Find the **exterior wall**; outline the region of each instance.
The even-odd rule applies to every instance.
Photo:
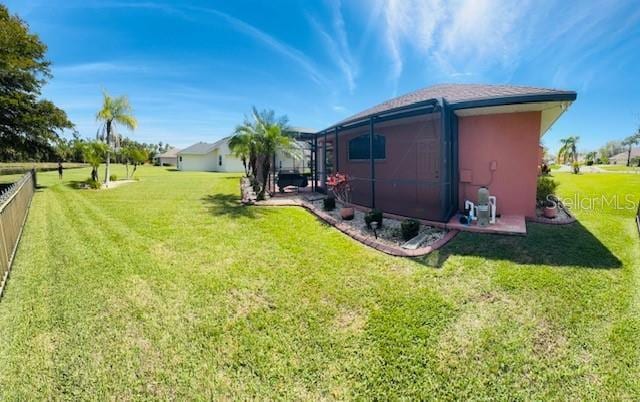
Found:
[[[539,139],[541,116],[540,111],[515,113],[459,117],[458,125],[460,182],[459,187],[459,209],[464,211],[464,202],[467,198],[473,202],[477,201],[477,190],[483,185],[488,187],[491,194],[497,196],[497,213],[504,215],[520,215],[535,217],[537,171],[539,162]],[[495,161],[495,170],[492,175],[491,166]]]
[[[441,193],[441,116],[438,112],[414,117],[403,118],[374,124],[374,135],[383,136],[385,140],[385,158],[375,160],[375,206],[384,212],[411,217],[434,220],[442,220]],[[352,200],[353,204],[372,207],[371,170],[370,160],[350,160],[349,149],[349,141],[357,137],[369,134],[369,125],[339,132],[338,141],[338,170],[351,176]],[[327,137],[327,142],[332,145],[336,138],[332,132]],[[322,161],[322,141],[319,141],[319,162]]]
[[[233,155],[230,150],[228,146],[228,142],[225,141],[220,147],[216,149],[216,166],[215,171],[224,172],[244,172],[244,167],[241,160]],[[218,154],[222,156],[222,165],[219,164]]]
[[[178,165],[179,170],[188,171],[215,171],[217,167],[217,152],[213,152],[206,154],[179,154],[178,159],[182,158]]]
[[[167,164],[168,165],[177,165],[177,157],[158,157],[157,159],[160,166]]]
[[[244,167],[240,159],[232,155],[227,143],[226,141],[212,151],[206,154],[178,154],[177,163],[178,170],[191,171],[205,171],[228,172],[244,172]],[[222,156],[222,164],[220,164],[219,156]],[[180,157],[182,157],[182,161],[180,161]]]

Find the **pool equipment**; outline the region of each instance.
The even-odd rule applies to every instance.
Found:
[[[467,199],[465,202],[465,210],[469,210],[468,219],[470,224],[475,220],[477,220],[479,226],[486,226],[490,224],[495,224],[496,220],[496,210],[497,200],[495,196],[491,196],[487,187],[481,187],[478,191],[478,202],[475,204]]]

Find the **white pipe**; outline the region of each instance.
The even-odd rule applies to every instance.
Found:
[[[476,217],[475,208],[476,208],[473,202],[466,200],[465,203],[465,209],[467,209],[470,211],[469,214],[469,220],[472,221],[477,219]]]
[[[491,215],[490,220],[490,224],[495,224],[496,220],[496,208],[497,200],[495,196],[489,196],[490,210]]]

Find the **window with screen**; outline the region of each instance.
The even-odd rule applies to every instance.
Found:
[[[370,159],[370,153],[369,134],[364,134],[350,140],[348,144],[348,150],[349,160],[366,160]],[[381,135],[374,135],[373,142],[373,153],[374,159],[385,159],[386,155],[386,144],[385,137]]]

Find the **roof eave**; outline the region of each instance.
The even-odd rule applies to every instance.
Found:
[[[413,103],[409,105],[399,107],[378,112],[371,113],[363,116],[348,120],[342,121],[316,133],[315,134],[316,136],[321,135],[336,128],[347,128],[356,127],[369,121],[372,117],[377,118],[393,115],[429,107],[434,107],[440,105],[439,99],[433,98]]]
[[[450,108],[454,110],[474,108],[485,107],[510,105],[515,104],[533,103],[538,102],[563,101],[567,101],[571,102],[575,101],[577,97],[577,93],[572,91],[544,94],[522,95],[488,98],[456,102],[449,102]]]

